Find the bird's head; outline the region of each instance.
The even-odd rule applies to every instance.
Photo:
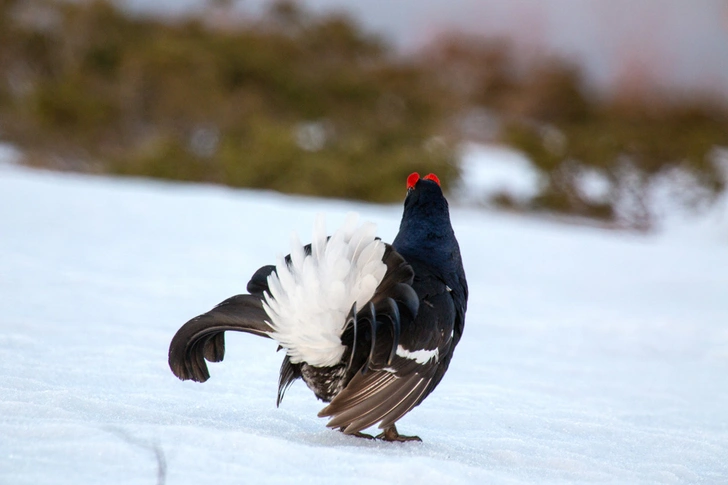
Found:
[[[407,195],[404,202],[404,209],[399,232],[393,243],[394,248],[407,259],[425,261],[433,267],[437,267],[444,272],[457,270],[453,265],[459,264],[452,255],[459,252],[458,245],[450,221],[448,204],[443,194],[438,177],[432,173],[422,177],[417,173],[412,173],[407,179]]]
[[[423,178],[420,177],[419,173],[415,172],[408,176],[407,181],[407,187],[408,191],[414,190],[420,181],[425,181],[434,182],[440,188],[440,181],[438,177],[433,173],[428,174]]]
[[[405,201],[405,208],[412,205],[427,205],[434,203],[439,205],[444,204],[447,209],[447,203],[444,197],[440,184],[440,180],[435,174],[431,173],[424,177],[420,177],[419,173],[415,172],[408,176],[407,181],[407,195]]]

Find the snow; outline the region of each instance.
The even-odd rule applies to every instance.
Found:
[[[468,208],[453,208],[452,216],[463,254],[471,292],[465,332],[446,377],[432,396],[398,423],[400,432],[422,436],[424,443],[391,444],[356,439],[328,429],[316,413],[323,407],[300,381],[291,388],[279,409],[275,408],[278,367],[282,358],[274,342],[248,335],[228,334],[226,361],[210,365],[212,378],[204,384],[178,381],[167,368],[167,348],[172,335],[185,321],[244,289],[248,276],[288,247],[290,233],[309,234],[317,212],[326,212],[330,227],[336,227],[352,209],[377,224],[384,241],[394,239],[402,206],[381,206],[212,187],[34,171],[5,164],[0,167],[0,484],[313,483],[464,483],[727,483],[728,475],[728,229],[724,212],[715,212],[694,221],[674,221],[660,233],[646,236],[550,222]]]
[[[539,193],[539,173],[524,154],[509,147],[497,145],[488,145],[476,143],[466,143],[462,150],[461,159],[462,181],[455,189],[455,200],[464,205],[486,205],[490,199],[498,195],[508,195],[516,201],[522,203],[527,202]]]

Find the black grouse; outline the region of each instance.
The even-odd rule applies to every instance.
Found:
[[[182,326],[170,342],[169,366],[178,378],[205,382],[209,377],[206,361],[219,362],[224,358],[224,332],[230,330],[246,332],[276,340],[286,353],[280,371],[277,402],[278,406],[287,388],[300,377],[320,400],[330,403],[318,413],[320,417],[331,417],[327,425],[350,435],[372,438],[361,431],[378,423],[383,432],[376,437],[388,441],[420,440],[415,436],[398,435],[395,423],[428,396],[441,381],[463,332],[468,290],[458,243],[451,225],[448,205],[436,176],[432,173],[423,178],[414,172],[407,178],[407,193],[399,232],[391,246],[375,237],[375,226],[369,222],[358,226],[356,215],[350,216],[344,226],[327,237],[322,218],[317,220],[311,244],[303,246],[294,235],[290,254],[273,265],[265,266],[256,271],[247,286],[248,294],[233,296]]]

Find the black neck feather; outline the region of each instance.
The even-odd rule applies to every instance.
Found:
[[[393,247],[408,260],[417,260],[444,274],[462,271],[462,265],[458,243],[455,237],[450,220],[448,204],[439,186],[433,182],[425,180],[420,180],[414,189],[409,192],[404,205],[404,211],[399,232],[393,243]]]

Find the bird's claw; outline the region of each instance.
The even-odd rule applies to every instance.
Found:
[[[388,427],[381,433],[376,436],[360,432],[349,433],[350,436],[372,440],[379,440],[389,442],[403,442],[412,441],[423,442],[418,436],[412,436],[400,435],[397,430],[395,424]],[[344,428],[339,428],[340,431],[344,432]]]
[[[422,442],[421,438],[417,436],[410,436],[400,435],[397,430],[395,425],[391,425],[390,427],[386,428],[383,432],[376,436],[376,440],[377,439],[389,442],[402,442],[413,441]]]

